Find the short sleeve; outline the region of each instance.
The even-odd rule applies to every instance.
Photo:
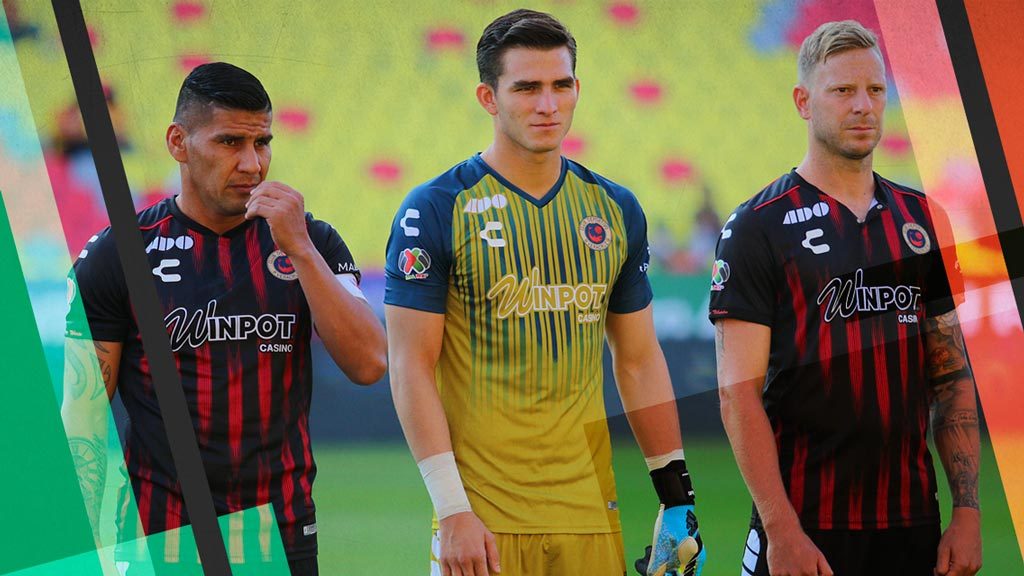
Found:
[[[612,289],[608,308],[611,312],[621,314],[634,312],[645,308],[652,300],[653,294],[647,272],[650,256],[647,235],[647,225],[646,218],[636,197],[627,189],[616,186],[612,194],[621,209],[627,241],[627,257]]]
[[[113,239],[108,228],[88,241],[68,277],[68,302],[70,308],[66,317],[65,337],[110,342],[122,342],[127,336],[131,321],[131,309],[124,276]]]
[[[963,300],[964,285],[957,254],[951,225],[945,211],[933,201],[929,201],[928,205],[933,226],[933,246],[929,253],[930,261],[924,289],[925,301],[925,313],[927,317],[936,317],[954,310],[956,304]]]
[[[438,313],[445,313],[451,261],[451,231],[454,194],[428,185],[413,190],[403,202],[394,218],[386,250],[385,273],[385,304]]]
[[[756,221],[757,213],[742,205],[728,219],[719,237],[716,249],[716,256],[712,269],[709,306],[709,318],[712,322],[721,318],[732,318],[772,326],[778,290],[777,279],[777,268],[771,248],[764,233]]]
[[[361,273],[353,258],[349,249],[335,228],[326,222],[314,219],[311,214],[307,214],[307,226],[310,232],[311,239],[319,252],[335,275],[344,274],[353,274],[358,282],[361,281]]]

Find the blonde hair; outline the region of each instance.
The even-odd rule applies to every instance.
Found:
[[[853,49],[871,49],[881,58],[881,53],[876,34],[855,20],[845,20],[825,23],[804,39],[800,49],[798,61],[798,82],[803,83],[807,80],[817,65],[825,62],[831,56],[841,52]]]

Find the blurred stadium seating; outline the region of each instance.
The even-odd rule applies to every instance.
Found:
[[[181,80],[191,67],[207,60],[226,60],[248,68],[263,80],[275,103],[275,157],[270,177],[288,182],[306,195],[308,208],[340,229],[363,268],[381,269],[389,222],[405,191],[488,145],[491,130],[488,118],[475,101],[475,43],[482,28],[496,16],[525,3],[499,1],[356,2],[220,1],[137,2],[108,0],[83,2],[104,84],[117,90],[123,136],[134,144],[123,156],[130,182],[138,197],[173,191],[177,171],[162,142]],[[582,95],[565,154],[634,189],[647,210],[651,230],[663,230],[671,249],[685,249],[705,187],[711,191],[712,206],[721,215],[798,162],[804,150],[804,128],[791,107],[790,92],[795,79],[795,42],[823,19],[853,16],[874,23],[872,4],[785,0],[762,3],[697,1],[687,2],[569,1],[525,2],[562,18],[578,37]],[[57,115],[74,99],[49,4],[34,2],[19,5],[20,17],[38,27],[38,37],[17,44],[38,130],[44,138],[54,134]],[[888,134],[875,162],[888,176],[913,183],[918,181],[895,95],[887,112]]]

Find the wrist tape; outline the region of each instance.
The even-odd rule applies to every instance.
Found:
[[[471,507],[460,477],[453,452],[448,451],[425,458],[417,464],[439,520],[463,512],[471,511]]]

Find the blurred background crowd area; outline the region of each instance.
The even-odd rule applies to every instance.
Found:
[[[251,70],[263,81],[274,102],[274,158],[270,175],[304,193],[309,211],[338,228],[367,274],[368,292],[378,298],[385,243],[393,213],[408,190],[487,146],[492,134],[490,118],[475,101],[475,45],[483,26],[522,3],[493,0],[300,3],[282,1],[188,0],[149,3],[85,0],[83,8],[135,203],[139,209],[178,191],[178,168],[165,149],[164,136],[182,79],[196,64],[225,60]],[[658,328],[666,336],[708,335],[702,304],[717,236],[731,209],[799,162],[805,149],[805,127],[791,104],[796,52],[803,37],[826,19],[855,18],[879,30],[871,1],[770,0],[763,2],[647,2],[628,0],[526,2],[563,20],[578,39],[581,98],[563,154],[634,190],[647,212],[656,295],[668,300]],[[40,137],[64,231],[39,227],[32,249],[41,256],[64,248],[74,257],[88,238],[107,223],[101,195],[49,2],[4,1],[36,126],[24,125],[25,138]],[[889,177],[915,186],[920,180],[894,85],[886,113],[886,132],[877,152],[876,167]],[[40,256],[31,267],[55,261]],[[44,276],[53,276],[51,270],[26,270]]]

